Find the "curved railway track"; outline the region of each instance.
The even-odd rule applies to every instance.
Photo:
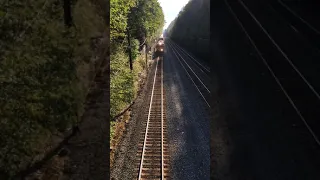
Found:
[[[156,58],[156,65],[153,82],[149,107],[145,124],[146,124],[146,128],[140,134],[140,138],[138,147],[136,168],[137,176],[136,178],[139,180],[154,179],[169,179],[169,159],[167,137],[167,133],[165,103],[165,94],[163,88],[163,58]]]

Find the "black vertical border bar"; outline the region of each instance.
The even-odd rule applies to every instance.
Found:
[[[213,105],[212,107],[213,101],[213,95],[211,95],[209,101],[210,106],[211,104],[210,115],[210,139],[209,143],[210,151],[210,179],[213,179],[213,162],[212,164],[213,156],[212,142],[213,134],[212,136],[213,116]],[[212,29],[213,29],[212,25],[213,15],[212,17],[213,13],[212,11],[214,10],[213,4],[214,6],[214,0],[212,1],[210,1],[210,37],[210,52],[213,52],[213,45],[212,38],[213,40]],[[212,74],[213,68],[212,70],[213,64],[214,57],[213,59],[212,55],[209,61],[210,71],[210,81],[211,86],[210,87],[210,91],[213,93],[212,89],[213,85],[212,78]]]
[[[218,77],[219,71],[219,61],[221,61],[219,54],[219,46],[220,42],[219,37],[220,32],[218,31],[219,26],[223,26],[223,23],[221,23],[221,15],[220,10],[221,12],[223,6],[224,0],[211,0],[210,3],[210,47],[211,53],[209,65],[210,67],[210,77],[211,83],[210,89],[211,93],[209,103],[211,107],[210,112],[211,119],[210,124],[210,179],[217,180],[217,174],[219,174],[219,167],[217,167],[219,164],[216,158],[218,153],[217,146],[217,140],[216,136],[218,135],[217,130],[219,118],[220,118],[219,113],[221,107],[219,107],[219,99],[218,97],[220,89],[219,81]]]

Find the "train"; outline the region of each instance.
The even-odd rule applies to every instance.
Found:
[[[154,52],[156,56],[163,56],[164,52],[164,48],[165,46],[164,42],[164,38],[161,36],[158,40],[155,46]]]

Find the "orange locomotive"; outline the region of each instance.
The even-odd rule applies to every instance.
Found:
[[[165,47],[163,38],[159,38],[159,39],[155,47],[155,50],[154,51],[156,55],[163,55],[164,51],[164,45]]]

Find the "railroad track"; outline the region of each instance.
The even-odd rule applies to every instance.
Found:
[[[262,15],[262,9],[259,13],[254,7],[253,4],[240,0],[235,1],[225,0],[225,3],[236,21],[247,37],[257,54],[272,76],[285,96],[312,136],[317,144],[320,145],[320,129],[318,125],[319,114],[317,108],[320,107],[320,94],[318,90],[320,86],[316,78],[318,71],[314,70],[317,66],[313,63],[315,58],[320,56],[316,54],[308,49],[303,49],[303,47],[309,45],[304,43],[302,47],[299,40],[286,23],[276,18],[277,13],[273,10],[267,11],[265,8]],[[270,27],[270,17],[277,21],[277,31]],[[289,41],[291,42],[291,46],[286,45]],[[279,32],[283,32],[281,38]],[[284,44],[282,38],[286,38]]]
[[[207,100],[210,96],[211,92],[210,91],[210,78],[208,74],[210,73],[210,70],[204,66],[184,50],[176,44],[171,40],[168,39],[166,42],[167,42],[167,47],[171,49],[173,54],[186,72],[192,83],[194,85],[206,104],[210,109],[210,104],[208,100]]]
[[[278,0],[273,2],[269,2],[271,7],[272,8],[284,18],[286,19],[286,20],[297,33],[301,34],[302,38],[304,38],[307,43],[311,42],[310,43],[316,47],[312,47],[315,48],[319,51],[320,47],[320,32],[317,28],[312,25],[297,13],[287,5],[285,4],[287,3],[280,1],[282,0]]]
[[[156,67],[155,69],[153,85],[151,93],[150,103],[145,124],[146,128],[140,133],[140,138],[138,148],[136,166],[136,171],[137,175],[136,179],[140,180],[147,179],[169,179],[169,159],[167,137],[166,113],[165,108],[165,94],[163,88],[163,58],[158,57],[156,61]]]

